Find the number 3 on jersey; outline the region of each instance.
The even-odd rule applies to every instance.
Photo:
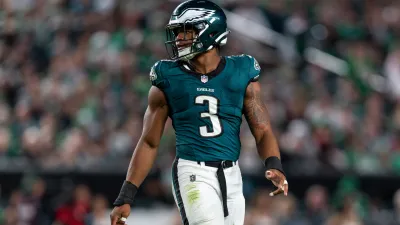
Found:
[[[200,135],[203,137],[214,137],[220,135],[222,132],[222,128],[221,123],[217,114],[218,112],[218,99],[212,96],[210,96],[200,95],[195,98],[195,103],[201,105],[209,104],[208,105],[208,112],[203,112],[199,115],[203,118],[209,118],[212,124],[212,129],[210,132],[207,128],[207,126],[203,126],[199,127]]]

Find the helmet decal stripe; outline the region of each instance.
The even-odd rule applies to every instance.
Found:
[[[199,32],[198,36],[202,35],[207,29],[208,27],[209,29],[209,25],[207,23],[205,27],[205,28]]]
[[[217,42],[218,43],[222,38],[227,36],[228,33],[229,35],[230,31],[227,31],[223,33],[217,38],[216,38],[215,42]]]

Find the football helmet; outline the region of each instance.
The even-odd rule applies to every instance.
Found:
[[[174,10],[167,26],[166,27],[166,34],[167,40],[165,43],[170,58],[174,60],[178,59],[189,60],[199,54],[210,50],[217,46],[225,45],[227,41],[227,36],[230,32],[227,27],[227,20],[224,11],[216,4],[207,0],[190,0],[182,3]],[[184,42],[189,43],[183,47],[177,44]],[[191,35],[186,35],[188,31],[193,32]],[[178,40],[179,33],[183,34],[183,39],[181,35]]]

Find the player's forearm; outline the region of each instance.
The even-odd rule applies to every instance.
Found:
[[[157,148],[159,147],[149,145],[149,144],[142,140],[140,140],[133,154],[127,173],[126,180],[132,183],[138,187],[140,186],[149,173],[155,161],[157,154]]]
[[[257,140],[256,139],[257,150],[259,155],[262,160],[264,160],[270,157],[276,157],[280,158],[280,153],[277,141],[275,136],[271,129],[268,130],[264,132],[263,131],[262,137]]]
[[[274,169],[280,171],[284,175],[284,171],[281,162],[280,157],[280,153],[278,145],[277,140],[270,126],[268,126],[260,135],[256,135],[256,142],[258,153],[261,159],[262,159],[267,170]]]
[[[157,145],[152,145],[146,142],[141,138],[139,141],[131,159],[130,165],[127,174],[126,179],[123,184],[120,192],[118,196],[113,205],[116,206],[121,206],[125,204],[133,205],[134,199],[139,187],[147,176],[153,165],[157,154]]]

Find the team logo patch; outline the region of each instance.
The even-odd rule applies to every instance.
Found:
[[[205,83],[208,82],[208,76],[204,75],[202,75],[201,78],[201,82]]]
[[[255,70],[259,70],[258,71],[261,69],[259,64],[257,60],[255,58],[254,61],[254,66]]]
[[[191,175],[190,178],[191,183],[192,182],[196,181],[196,175]]]
[[[157,79],[157,75],[155,71],[154,67],[152,67],[150,73],[150,80],[153,81]]]

